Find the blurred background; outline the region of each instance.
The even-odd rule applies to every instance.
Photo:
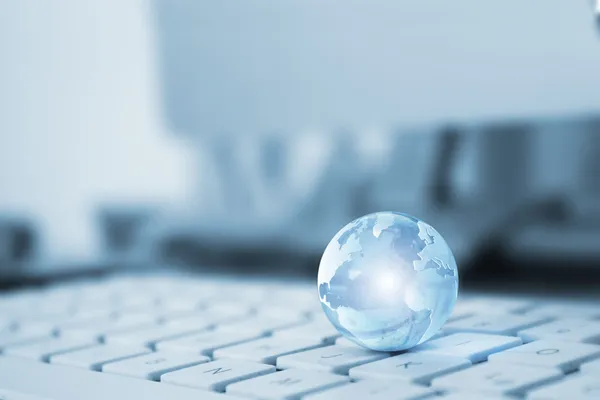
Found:
[[[458,3],[338,0],[256,0],[246,2],[171,0],[81,2],[73,0],[47,2],[0,0],[0,283],[6,286],[59,275],[169,267],[215,273],[280,274],[313,280],[323,249],[334,234],[350,220],[373,211],[392,210],[413,214],[436,227],[453,248],[466,285],[549,291],[570,282],[569,290],[594,291],[600,283],[600,21],[590,0],[551,0],[487,2],[464,0]]]

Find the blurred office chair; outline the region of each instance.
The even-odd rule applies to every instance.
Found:
[[[346,224],[368,212],[365,208],[367,194],[363,191],[366,177],[364,164],[358,151],[354,134],[342,130],[334,133],[331,137],[333,144],[333,148],[326,163],[312,189],[298,206],[297,212],[288,223],[289,230],[285,233],[289,239],[310,254],[320,253],[333,235]]]
[[[374,210],[391,210],[407,212],[416,216],[432,204],[431,191],[436,163],[439,159],[438,154],[440,142],[438,133],[432,128],[428,131],[424,128],[418,130],[408,129],[398,129],[391,132],[392,145],[387,157],[387,161],[379,171],[373,175],[373,181],[370,188],[370,208]],[[452,168],[453,162],[448,159],[448,164],[444,168]]]
[[[521,214],[533,202],[529,191],[531,168],[531,137],[533,133],[531,127],[523,123],[497,123],[477,126],[464,126],[450,125],[428,132],[397,135],[390,163],[374,182],[371,209],[390,209],[409,213],[431,222],[452,247],[459,264],[466,264],[483,250],[498,244],[512,219]],[[467,190],[460,190],[455,171],[464,159],[474,160],[467,168],[476,171],[475,185]],[[467,148],[476,154],[468,155],[463,152]]]
[[[524,223],[507,238],[506,247],[507,256],[516,262],[537,261],[533,265],[564,265],[565,262],[572,266],[576,265],[597,268],[600,260],[600,118],[583,118],[579,121],[571,121],[563,127],[564,141],[572,143],[571,149],[553,149],[553,158],[560,168],[569,168],[565,160],[575,160],[575,167],[569,169],[568,182],[564,182],[564,189],[558,194],[563,206],[562,212],[551,215],[541,215]]]
[[[20,274],[26,263],[32,261],[36,255],[37,249],[37,234],[33,223],[30,219],[12,216],[0,216],[0,277],[16,275]]]
[[[155,233],[156,225],[162,213],[159,207],[145,204],[126,205],[112,204],[101,207],[97,216],[97,220],[100,236],[103,260],[111,265],[116,265],[132,267],[140,266],[153,258],[152,237]]]

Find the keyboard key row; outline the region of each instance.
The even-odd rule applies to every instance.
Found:
[[[349,383],[348,377],[320,372],[300,370],[286,370],[231,384],[226,387],[226,393],[243,397],[248,397],[268,400],[291,399],[297,399],[306,395]]]
[[[511,336],[515,336],[518,331],[524,330],[551,321],[550,317],[512,315],[508,314],[500,314],[491,316],[485,315],[475,315],[456,321],[447,323],[443,328],[444,332],[448,333],[465,332],[482,333]]]
[[[195,327],[189,326],[167,325],[159,325],[143,330],[134,330],[121,333],[107,334],[104,338],[104,342],[111,344],[134,345],[147,346],[145,347],[153,348],[158,342],[204,331],[210,326],[209,324],[201,325]]]
[[[326,390],[316,394],[305,397],[308,400],[360,400],[364,399],[375,400],[408,400],[430,398],[436,394],[435,390],[405,383],[393,382],[361,381],[363,382],[353,383]]]
[[[487,360],[488,356],[522,344],[521,339],[514,337],[495,335],[472,333],[455,333],[420,345],[410,350],[410,352],[424,353],[436,355],[455,357],[470,360],[473,364]]]
[[[334,345],[296,353],[278,357],[276,363],[278,369],[305,369],[315,371],[320,371],[329,372],[346,375],[351,368],[388,357],[386,353],[372,351],[354,346],[354,348]]]
[[[106,364],[102,368],[102,372],[112,373],[151,380],[159,380],[162,375],[169,372],[189,367],[211,361],[208,357],[200,355],[178,353],[160,352],[161,351]]]
[[[0,333],[0,352],[5,351],[6,348],[13,346],[27,343],[39,340],[43,340],[51,338],[52,336],[50,333],[36,329],[20,329],[22,330],[8,331]]]
[[[496,362],[524,365],[547,368],[555,368],[560,370],[565,373],[569,373],[578,370],[581,364],[600,357],[600,346],[586,344],[541,340],[506,350],[500,353],[489,355],[490,364]]]
[[[271,373],[276,371],[275,366],[240,360],[218,360],[168,373],[161,376],[161,382],[177,385],[220,392],[224,392],[227,385]]]
[[[213,355],[215,359],[219,359],[226,358],[253,361],[268,364],[275,365],[277,358],[290,354],[305,351],[324,346],[320,340],[316,339],[296,339],[284,336],[276,336],[264,338],[241,344],[216,350]]]
[[[406,353],[353,368],[348,371],[351,378],[357,380],[366,379],[389,380],[398,381],[400,380],[425,385],[429,385],[432,379],[470,367],[472,365],[469,360],[461,358],[427,354],[423,353]]]
[[[541,339],[548,340],[555,340],[571,342],[580,342],[585,343],[600,344],[600,321],[595,321],[579,318],[564,318],[532,328],[520,331],[518,335],[526,343]]]
[[[150,349],[142,347],[137,347],[114,345],[102,345],[88,348],[81,350],[58,355],[50,357],[50,362],[53,364],[71,366],[98,371],[101,371],[103,366],[109,363],[123,360],[129,358],[144,355],[151,353]]]
[[[3,354],[11,356],[15,356],[22,357],[45,362],[48,362],[51,356],[90,347],[97,345],[98,342],[86,340],[74,340],[67,338],[52,338],[33,342],[28,344],[24,344],[8,347],[4,349]]]
[[[156,344],[156,349],[161,350],[179,352],[188,352],[210,356],[212,357],[215,350],[225,347],[232,346],[262,338],[262,333],[259,329],[254,332],[233,332],[229,330],[216,329],[185,336],[176,339],[161,341]]]
[[[517,365],[511,365],[509,369],[504,365],[493,363],[485,363],[483,364],[474,366],[455,373],[437,378],[432,381],[432,387],[446,391],[459,391],[487,393],[497,395],[522,396],[528,391],[535,388],[562,378],[563,374],[557,370]]]
[[[535,400],[559,400],[570,399],[593,400],[600,398],[600,382],[597,377],[594,377],[582,375],[583,376],[574,376],[550,385],[545,386],[532,391],[528,395],[528,399]]]
[[[161,384],[142,379],[134,379],[130,377],[106,373],[100,373],[89,370],[41,363],[23,358],[2,356],[0,360],[0,388],[10,393],[26,393],[32,398],[16,398],[11,400],[102,400],[128,400],[132,399],[157,400],[171,399],[184,400],[225,400],[222,395],[205,391],[199,394],[198,390],[173,385]]]

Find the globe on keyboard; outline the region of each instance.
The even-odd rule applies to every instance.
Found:
[[[346,337],[357,344],[373,350],[396,351],[408,349],[426,341],[436,334],[451,314],[458,294],[458,271],[452,251],[439,233],[432,227],[417,218],[404,214],[389,212],[380,212],[361,217],[342,228],[329,243],[322,257],[318,274],[318,288],[323,310],[333,325]]]
[[[599,399],[600,390],[600,309],[594,301],[573,303],[514,297],[495,297],[463,293],[448,324],[431,340],[402,353],[373,351],[358,346],[342,337],[323,315],[312,284],[289,284],[181,277],[174,276],[117,276],[103,280],[77,282],[0,294],[0,397],[12,400],[124,400],[134,398],[192,400],[221,400],[246,398],[369,399],[404,399],[435,398],[451,400],[519,398],[544,399]]]

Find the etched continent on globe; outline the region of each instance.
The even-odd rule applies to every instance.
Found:
[[[392,212],[380,212],[362,217],[352,222],[339,231],[326,248],[320,263],[318,275],[318,290],[322,306],[328,318],[345,337],[366,348],[383,351],[397,351],[407,349],[422,343],[438,332],[452,312],[458,293],[458,272],[453,254],[441,235],[429,225],[409,215]]]

